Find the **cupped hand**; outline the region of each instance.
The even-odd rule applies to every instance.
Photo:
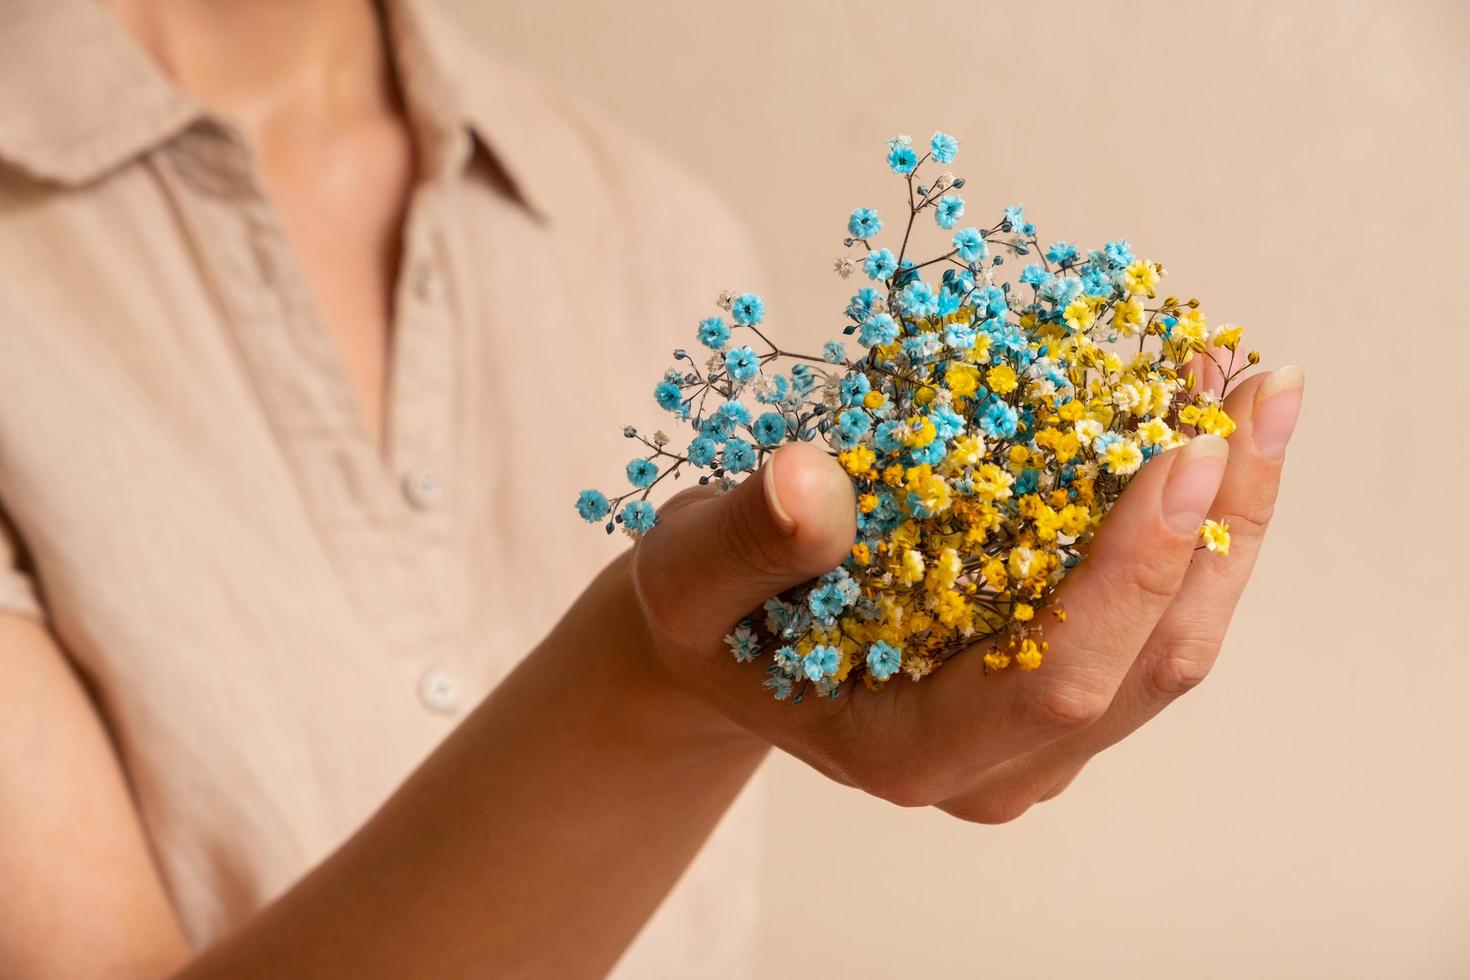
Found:
[[[810,697],[798,706],[772,699],[758,666],[734,663],[722,638],[770,597],[840,564],[854,538],[854,502],[849,478],[820,448],[803,443],[781,449],[756,476],[726,495],[693,490],[668,502],[659,523],[632,552],[629,575],[648,651],[662,675],[753,734],[800,758],[830,777],[901,805],[934,805],[968,821],[1004,822],[1065,788],[1090,757],[1131,733],[1204,678],[1214,664],[1235,607],[1252,570],[1273,512],[1285,451],[1300,406],[1303,374],[1297,367],[1245,379],[1225,402],[1238,427],[1228,441],[1204,436],[1159,456],[1141,469],[1102,524],[1088,557],[1065,581],[1057,594],[1069,617],[1045,625],[1050,648],[1040,670],[986,672],[981,643],[916,684],[900,674],[877,691],[852,683],[834,700]],[[1229,522],[1232,542],[1228,556],[1196,556],[1198,526],[1206,516]]]

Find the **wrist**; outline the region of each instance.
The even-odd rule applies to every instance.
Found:
[[[609,715],[610,734],[638,748],[665,752],[672,748],[729,757],[763,757],[771,744],[731,719],[684,684],[657,653],[658,646],[639,605],[632,575],[632,552],[625,552],[606,567],[534,655],[561,660],[558,670],[579,677],[578,686],[588,685],[599,693]]]

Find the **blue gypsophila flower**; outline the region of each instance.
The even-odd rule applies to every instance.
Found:
[[[824,361],[833,364],[842,364],[846,362],[846,351],[844,346],[840,341],[832,340],[825,343],[822,349],[822,356]]]
[[[770,447],[778,445],[785,437],[787,429],[786,421],[780,413],[774,412],[765,412],[757,418],[752,428],[753,433],[758,443],[763,446]]]
[[[866,434],[871,425],[871,419],[867,412],[859,408],[849,408],[838,415],[837,422],[837,429],[850,441],[856,441]]]
[[[1023,213],[1023,204],[1007,205],[1003,211],[1003,220],[1009,223],[1011,231],[1019,233],[1021,232],[1026,223]]]
[[[1019,426],[1019,416],[1015,410],[1003,402],[994,401],[979,422],[980,426],[989,437],[1000,439],[1011,438],[1016,432]]]
[[[786,645],[777,649],[773,655],[773,661],[778,668],[792,674],[796,673],[800,667],[802,656],[793,646]]]
[[[657,523],[658,517],[654,506],[646,500],[635,500],[626,504],[621,512],[621,519],[624,526],[632,532],[640,534],[648,531]]]
[[[743,293],[734,299],[731,309],[731,314],[736,323],[747,326],[752,326],[760,324],[764,318],[765,308],[762,300],[758,295],[751,293]]]
[[[682,390],[676,385],[668,381],[658,384],[654,391],[655,400],[660,407],[668,411],[677,411],[681,408],[682,400]]]
[[[876,679],[882,681],[889,679],[899,668],[901,664],[901,654],[898,648],[884,641],[878,641],[870,647],[867,658],[867,665],[869,673]]]
[[[918,164],[917,155],[911,146],[905,145],[892,145],[886,159],[891,170],[896,174],[905,175],[912,173]]]
[[[957,142],[954,137],[942,132],[936,131],[933,135],[930,145],[932,157],[938,164],[947,164],[953,161],[956,155],[958,147]]]
[[[816,645],[803,659],[803,671],[810,680],[819,681],[830,675],[835,674],[840,662],[840,652],[834,647],[823,645]]]
[[[711,349],[718,350],[724,347],[730,336],[729,327],[718,317],[710,317],[700,321],[698,332],[698,340],[705,346]]]
[[[952,240],[953,245],[960,260],[967,263],[983,261],[988,255],[988,247],[982,234],[975,227],[968,227],[956,232]]]
[[[1018,278],[1019,282],[1025,285],[1039,286],[1051,280],[1054,275],[1040,264],[1029,264],[1023,269]]]
[[[865,274],[872,280],[877,281],[885,280],[893,275],[897,270],[897,261],[891,250],[887,248],[881,248],[870,253],[864,261],[863,266]]]
[[[717,443],[711,438],[701,435],[691,441],[686,454],[691,464],[700,467],[706,467],[713,463],[718,450]]]
[[[1068,275],[1057,277],[1045,283],[1039,291],[1040,298],[1052,302],[1059,307],[1066,307],[1083,291],[1083,281],[1080,277]]]
[[[756,400],[763,404],[777,404],[785,399],[790,389],[790,383],[784,374],[771,374],[764,379],[767,385],[764,389],[758,384],[756,388]]]
[[[868,238],[878,233],[884,225],[874,209],[860,207],[853,211],[848,221],[848,231],[853,238],[862,239]]]
[[[882,312],[864,321],[859,331],[858,341],[865,346],[886,346],[893,343],[899,335],[899,328],[892,316]]]
[[[649,459],[638,458],[631,461],[627,464],[626,471],[627,478],[632,485],[639,488],[646,488],[654,482],[658,475],[658,467]]]
[[[958,323],[946,325],[943,332],[943,337],[945,346],[955,350],[967,350],[973,346],[976,340],[977,334],[976,330],[971,326]]]
[[[791,368],[791,375],[793,387],[797,393],[804,396],[809,393],[815,388],[817,379],[809,365],[804,363],[798,363]]]
[[[938,298],[932,286],[920,280],[909,284],[898,297],[900,307],[907,314],[916,318],[925,318],[935,316],[938,310]]]
[[[732,400],[724,403],[716,410],[719,415],[729,422],[731,431],[735,427],[749,424],[752,417],[750,411],[741,402]]]
[[[854,371],[844,375],[839,384],[839,392],[841,403],[847,407],[861,402],[866,394],[871,390],[871,383],[866,374]]]
[[[1068,263],[1076,260],[1080,254],[1076,245],[1063,241],[1059,241],[1050,246],[1045,253],[1046,260],[1057,263]]]
[[[953,228],[965,210],[965,201],[957,195],[946,195],[938,200],[935,207],[935,221],[941,228],[948,229]]]
[[[1130,245],[1125,239],[1113,242],[1109,242],[1104,245],[1103,253],[1108,263],[1115,268],[1124,268],[1134,261],[1134,255]]]
[[[878,449],[885,453],[896,453],[902,450],[906,445],[907,424],[899,420],[889,420],[879,424],[875,432],[875,443]]]
[[[726,355],[726,369],[730,377],[737,382],[745,382],[750,380],[759,372],[760,362],[755,352],[749,346],[743,346],[732,350]]]
[[[731,438],[726,444],[721,459],[722,466],[726,472],[734,474],[748,471],[754,467],[756,460],[756,454],[752,445],[743,439]]]
[[[580,492],[576,504],[577,513],[586,521],[590,523],[595,523],[606,517],[611,507],[607,497],[600,491],[593,489],[588,489]]]
[[[786,701],[792,695],[792,681],[789,676],[779,673],[772,673],[766,677],[763,683],[764,687],[772,690],[774,698],[779,701]]]

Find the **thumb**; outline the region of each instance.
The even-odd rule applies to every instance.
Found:
[[[666,510],[664,518],[638,545],[634,566],[638,592],[653,620],[681,638],[705,643],[723,636],[732,625],[778,593],[833,569],[846,557],[855,537],[855,505],[851,481],[829,454],[810,443],[792,443],[772,454],[760,471],[727,494],[699,498]]]

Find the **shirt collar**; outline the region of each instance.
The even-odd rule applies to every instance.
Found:
[[[7,39],[7,55],[0,59],[0,160],[36,179],[70,187],[88,184],[168,142],[208,115],[205,110],[177,88],[96,0],[10,0],[0,5],[0,31]],[[549,216],[552,189],[540,161],[547,160],[533,92],[513,73],[490,61],[430,5],[408,0],[389,0],[386,6],[399,78],[430,177],[465,164],[468,131],[504,174],[512,194],[540,219]]]

